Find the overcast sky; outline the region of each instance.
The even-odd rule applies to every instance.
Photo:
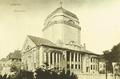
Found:
[[[42,37],[42,31],[41,31],[44,26],[44,21],[48,15],[52,12],[57,8],[60,7],[60,3],[61,1],[63,2],[62,6],[69,11],[70,11],[75,14],[76,14],[79,19],[81,28],[81,44],[86,43],[86,48],[91,51],[95,53],[101,54],[103,50],[110,50],[112,47],[120,42],[120,0],[0,0],[0,58],[6,57],[10,52],[15,52],[13,51],[17,49],[21,50],[24,42],[27,35],[32,35],[40,37]]]

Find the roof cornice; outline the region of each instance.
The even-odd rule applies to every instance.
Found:
[[[46,29],[55,24],[60,24],[60,23],[64,24],[69,25],[78,29],[81,30],[81,27],[77,25],[69,23],[66,21],[55,21],[51,23],[43,28],[42,31],[46,30]]]
[[[56,46],[55,48],[55,46],[43,45],[43,44],[38,47],[43,46],[50,47],[59,49],[63,50],[67,50],[72,51],[79,52],[83,54],[88,54],[95,55],[99,56],[99,54],[91,53],[84,51],[80,51],[67,48],[60,47]]]

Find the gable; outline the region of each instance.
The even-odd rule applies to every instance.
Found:
[[[27,36],[24,43],[22,48],[22,52],[26,51],[36,46],[34,42]]]

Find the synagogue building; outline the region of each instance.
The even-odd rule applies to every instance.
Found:
[[[43,35],[44,37],[42,38],[38,36],[27,35],[23,46],[21,51],[22,69],[30,70],[34,71],[35,69],[40,67],[42,68],[46,68],[55,70],[59,72],[60,70],[65,69],[65,71],[70,70],[70,71],[76,73],[74,74],[83,73],[98,73],[99,69],[98,67],[99,67],[98,55],[94,53],[87,50],[86,49],[85,43],[83,47],[81,44],[81,29],[79,20],[75,14],[67,10],[62,7],[59,7],[49,15],[48,16],[45,21],[44,26],[43,30],[42,28]]]

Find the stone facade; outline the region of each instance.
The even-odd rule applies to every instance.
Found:
[[[72,42],[76,43],[75,44],[75,45],[80,46],[81,43],[79,42],[81,41],[80,36],[81,27],[79,26],[79,22],[75,14],[72,13],[66,10],[61,7],[59,8],[57,8],[54,12],[49,15],[45,21],[45,25],[44,23],[45,27],[43,29],[44,38],[45,38],[53,42],[54,43],[55,43],[59,40],[61,40],[63,45],[61,46],[64,46],[71,43]],[[73,14],[74,16],[74,17],[72,16]],[[67,15],[70,14],[72,15]]]
[[[54,46],[54,43],[49,45],[46,45],[45,43],[49,44],[50,41],[47,40],[42,38],[31,36],[27,36],[27,37],[22,50],[21,52],[22,58],[22,68],[27,70],[31,70],[33,71],[37,68],[48,68],[59,71],[63,69],[67,70],[65,71],[70,70],[71,72],[78,73],[98,73],[98,59],[96,54],[85,51],[78,51],[66,48],[58,47],[59,46]],[[41,40],[41,43],[38,44],[38,40],[40,42]],[[91,66],[92,64],[93,68],[91,70]],[[45,63],[49,64],[48,65],[47,67]],[[35,44],[37,43],[38,45]],[[37,40],[35,40],[36,38]],[[91,60],[92,58],[92,62]]]
[[[34,70],[36,68],[41,67],[45,67],[45,63],[47,62],[48,63],[50,68],[57,67],[55,68],[59,67],[60,69],[60,63],[61,63],[60,59],[63,57],[61,57],[62,55],[61,50],[58,50],[54,47],[44,46],[44,44],[37,45],[33,42],[34,40],[29,38],[29,37],[28,35],[27,37],[27,41],[25,43],[21,53],[22,57],[22,61],[23,67],[24,68],[28,70]],[[40,41],[41,40],[40,38],[36,41]],[[31,37],[35,38],[37,37],[29,36]]]
[[[100,55],[99,58],[99,72],[103,74],[104,73],[106,72],[106,63],[104,57],[104,55]]]
[[[53,12],[49,15],[45,21],[45,25],[43,29],[44,38],[37,37],[28,35],[26,38],[25,42],[21,51],[22,61],[22,69],[32,70],[33,71],[37,68],[41,67],[42,68],[52,69],[57,71],[58,72],[62,70],[63,69],[65,69],[65,71],[70,70],[70,71],[76,73],[74,74],[85,73],[98,73],[98,55],[85,49],[85,46],[82,46],[81,43],[81,35],[80,37],[81,28],[79,25],[79,21],[75,14],[72,13],[60,7],[61,8],[58,8]]]

